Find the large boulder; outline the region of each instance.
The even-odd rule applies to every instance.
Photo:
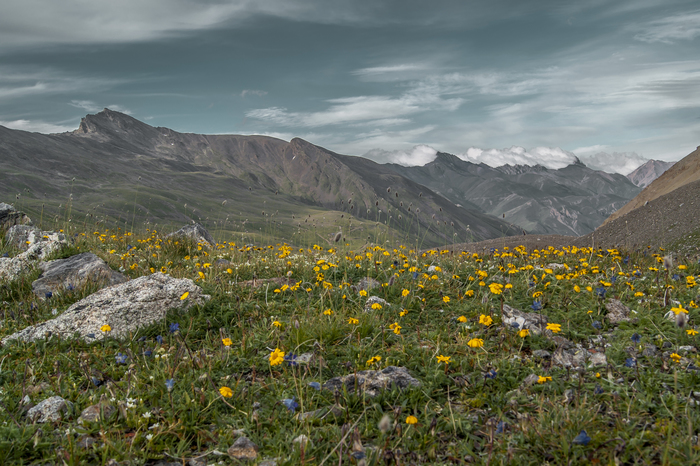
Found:
[[[40,297],[44,297],[49,292],[54,293],[66,290],[78,289],[88,284],[98,284],[102,286],[114,285],[126,282],[128,278],[122,274],[111,269],[106,262],[94,254],[90,253],[83,253],[68,258],[39,263],[39,265],[43,272],[39,278],[31,284],[35,294]]]
[[[366,370],[344,376],[332,378],[323,385],[324,389],[335,391],[342,391],[343,387],[350,393],[357,391],[362,392],[372,397],[378,395],[381,391],[395,387],[401,389],[421,386],[421,382],[411,376],[405,367],[390,366],[382,370]]]
[[[62,248],[67,242],[65,235],[61,233],[43,231],[36,234],[32,229],[30,238],[25,240],[21,243],[28,249],[12,258],[6,257],[0,257],[0,280],[5,281],[12,281],[16,279],[21,275],[34,268],[39,261],[43,260]],[[19,226],[15,226],[8,230],[8,235],[13,235],[16,228],[20,228]]]
[[[179,238],[184,238],[189,239],[199,244],[212,247],[216,246],[216,242],[210,233],[199,223],[193,223],[195,224],[188,225],[166,236],[166,238],[176,239]]]
[[[32,221],[27,215],[20,211],[18,211],[11,205],[0,202],[0,230],[4,230],[15,225],[31,225]]]
[[[59,396],[54,396],[44,400],[27,411],[27,417],[33,422],[41,423],[52,422],[57,422],[61,420],[63,416],[67,413],[73,404]]]
[[[28,327],[3,339],[1,343],[6,344],[11,340],[33,341],[55,335],[67,338],[77,335],[87,341],[102,340],[106,334],[100,330],[103,325],[107,324],[111,327],[110,336],[118,338],[125,337],[138,329],[163,319],[169,310],[179,308],[188,308],[194,304],[199,304],[210,297],[203,294],[201,288],[188,279],[176,279],[161,273],[156,273],[103,289],[79,301],[68,308],[65,312],[54,319]],[[181,299],[186,292],[190,294],[185,299]]]

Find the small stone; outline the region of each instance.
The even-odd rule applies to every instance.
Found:
[[[604,366],[608,365],[607,364],[607,359],[605,353],[599,352],[588,352],[590,353],[589,362],[589,367]]]
[[[551,358],[551,354],[549,351],[543,350],[536,350],[532,353],[535,358],[542,359],[549,359]]]
[[[529,387],[535,384],[539,381],[539,376],[535,374],[531,374],[525,378],[521,384],[521,386],[525,387]]]
[[[652,358],[658,356],[660,352],[658,348],[654,345],[646,345],[642,352],[643,356]]]
[[[34,385],[27,387],[26,392],[31,395],[36,395],[44,391],[48,388],[50,387],[49,384],[45,382],[41,382],[40,384]]]
[[[33,422],[43,423],[50,422],[56,422],[61,420],[64,414],[66,414],[69,408],[73,404],[59,396],[54,396],[44,400],[27,411],[27,417]]]
[[[99,422],[102,415],[103,420],[109,419],[114,412],[116,408],[106,402],[102,402],[97,404],[89,406],[82,411],[77,421],[79,424],[83,424],[85,422]]]
[[[189,239],[199,244],[214,247],[216,242],[209,232],[199,223],[196,223],[191,225],[187,225],[176,231],[166,236],[166,238],[177,239]]]
[[[697,351],[695,347],[693,346],[687,345],[689,346],[680,346],[678,349],[678,351],[687,353],[688,352],[695,352]]]
[[[620,301],[612,298],[607,300],[605,306],[608,312],[606,316],[610,324],[614,325],[618,324],[622,322],[626,322],[630,321],[629,316],[631,310]]]
[[[227,451],[228,454],[231,458],[241,460],[256,460],[258,453],[258,446],[246,437],[239,437]]]

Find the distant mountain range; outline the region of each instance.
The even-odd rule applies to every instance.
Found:
[[[669,162],[654,160],[650,160],[645,163],[626,176],[634,184],[642,189],[646,187],[650,184],[657,178],[674,165],[675,162]]]

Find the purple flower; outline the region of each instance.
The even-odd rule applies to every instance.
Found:
[[[169,332],[171,333],[175,333],[179,331],[179,323],[171,323],[169,326]]]
[[[157,335],[156,338],[158,344],[162,344],[163,343],[163,339],[161,335]]]
[[[53,295],[51,291],[45,293],[45,298],[47,299],[52,298]]]
[[[117,363],[120,364],[126,364],[126,363],[128,356],[120,352],[119,351],[115,357]]]
[[[599,395],[597,394],[602,394],[604,393],[604,389],[598,384],[597,383],[594,390],[594,394]]]

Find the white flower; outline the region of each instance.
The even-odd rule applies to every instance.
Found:
[[[147,434],[146,437],[147,440],[150,441],[152,440],[153,436],[153,434]]]
[[[142,414],[142,417],[146,419],[147,419],[151,417],[151,413],[150,412],[146,412]]]
[[[152,430],[160,426],[160,424],[158,423],[156,423],[147,428],[150,430]]]

